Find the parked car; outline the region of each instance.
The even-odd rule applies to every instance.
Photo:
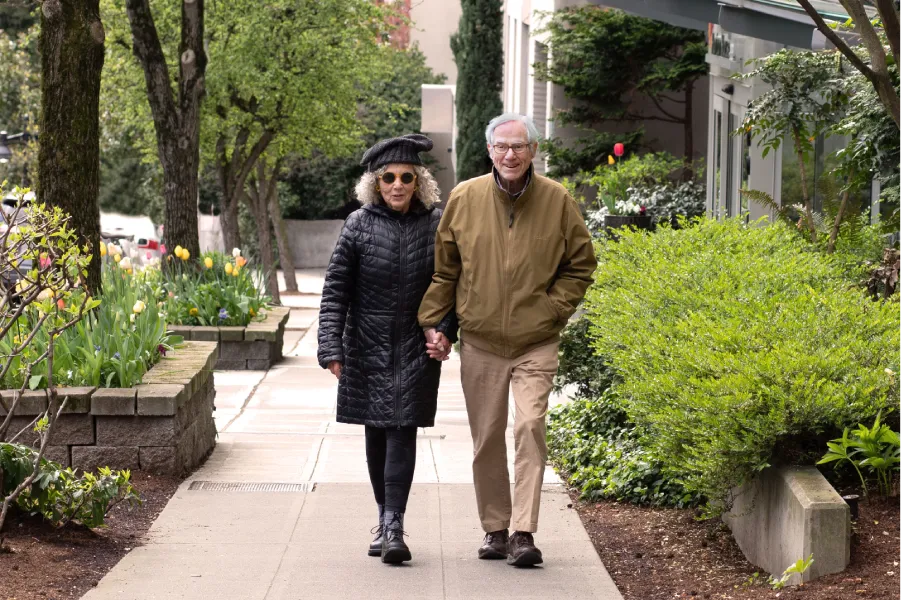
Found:
[[[35,198],[34,192],[30,192],[21,197],[10,195],[4,198],[0,204],[0,234],[27,222],[27,208]],[[27,272],[32,270],[33,262],[30,258],[18,262],[16,267],[7,269],[0,272],[0,296],[5,296],[7,290],[13,289]],[[18,295],[14,291],[9,300],[15,304],[18,299]]]

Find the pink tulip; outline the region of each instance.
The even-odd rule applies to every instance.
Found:
[[[48,268],[51,266],[52,262],[50,258],[48,257],[43,257],[45,258],[40,258],[40,267],[43,269]]]
[[[162,255],[165,255],[167,252],[166,246],[164,244],[160,244],[160,251]]]
[[[146,254],[146,258],[147,260],[151,260],[152,258],[152,253],[148,251]]]
[[[61,310],[63,310],[65,307],[65,301],[61,298],[57,300],[57,307]]]
[[[615,156],[619,157],[623,156],[624,152],[624,144],[622,143],[616,143],[614,146],[614,152]]]

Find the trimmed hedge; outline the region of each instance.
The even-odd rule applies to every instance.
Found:
[[[679,230],[660,228],[656,234],[622,231],[617,242],[601,242],[598,248],[600,266],[586,302],[595,350],[615,372],[621,405],[652,461],[659,461],[663,477],[679,480],[687,491],[714,500],[727,500],[729,490],[769,465],[798,458],[782,455],[782,450],[872,419],[880,411],[892,411],[897,403],[899,304],[872,302],[850,280],[846,261],[809,250],[801,238],[782,223],[745,225],[738,221],[700,220],[696,226]]]

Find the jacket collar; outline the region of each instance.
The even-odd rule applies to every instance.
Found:
[[[378,215],[396,219],[400,219],[423,215],[431,213],[435,207],[427,207],[415,196],[411,201],[411,206],[406,214],[395,211],[383,203],[377,204],[367,204],[363,206],[363,209]]]
[[[534,177],[534,165],[530,164],[526,174],[526,184],[522,191],[517,194],[510,194],[502,185],[500,176],[496,168],[492,166],[492,176],[494,183],[493,187],[495,196],[504,201],[514,203],[518,201],[524,202],[530,194]]]

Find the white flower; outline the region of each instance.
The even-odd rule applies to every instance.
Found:
[[[134,323],[136,316],[135,314],[131,314],[130,317],[130,322],[133,323]]]
[[[44,288],[37,297],[37,301],[42,301],[54,298],[54,291],[49,288]]]
[[[68,370],[67,373],[67,378],[70,379],[71,379],[73,375],[73,371],[72,370]]]
[[[129,257],[124,257],[119,263],[120,268],[125,269],[131,269],[133,268],[131,260]]]
[[[240,249],[236,247],[237,248],[233,248],[232,252],[232,256],[235,258],[241,256],[241,251]]]
[[[139,314],[145,310],[146,306],[144,302],[139,300],[134,304],[133,309],[133,313],[138,314]]]

